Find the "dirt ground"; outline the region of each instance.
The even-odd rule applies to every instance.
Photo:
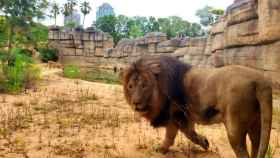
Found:
[[[227,140],[225,129],[222,125],[202,126],[197,126],[198,132],[206,136],[210,142],[210,149],[208,152],[204,151],[199,147],[193,144],[181,134],[177,136],[175,145],[170,149],[172,149],[168,154],[164,155],[157,152],[159,145],[163,139],[164,133],[164,129],[154,129],[150,127],[149,123],[135,115],[125,102],[120,85],[111,85],[63,78],[58,75],[60,69],[44,69],[42,79],[38,88],[26,92],[20,95],[0,95],[0,157],[7,158],[219,158],[233,158],[235,157]],[[280,157],[280,98],[274,100],[274,107],[275,105],[272,135],[268,155],[269,158],[273,157],[275,158]]]

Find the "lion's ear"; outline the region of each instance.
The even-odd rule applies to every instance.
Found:
[[[121,68],[119,74],[119,79],[122,85],[124,82],[124,81],[132,70],[133,67],[131,66],[127,66],[129,67]]]

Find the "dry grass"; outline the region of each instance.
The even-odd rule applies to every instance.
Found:
[[[91,83],[84,81],[50,77],[47,84],[39,88],[37,92],[30,92],[26,94],[18,96],[2,96],[0,111],[0,157],[15,158],[35,158],[39,157],[50,158],[134,158],[145,158],[147,157],[160,158],[168,157],[173,158],[179,158],[183,157],[194,158],[207,157],[211,158],[224,157],[230,158],[234,157],[233,153],[227,141],[224,127],[220,125],[215,125],[210,127],[198,126],[198,132],[208,137],[210,142],[211,147],[209,152],[205,152],[200,148],[192,143],[181,134],[177,136],[175,145],[172,147],[172,151],[165,156],[157,152],[164,135],[164,129],[154,129],[150,127],[149,123],[135,115],[124,101],[120,87],[115,85],[110,85]],[[270,149],[268,152],[268,158],[273,157],[278,157],[280,154],[280,117],[280,108],[274,108],[274,117],[272,137]]]

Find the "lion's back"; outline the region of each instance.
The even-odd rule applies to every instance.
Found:
[[[238,98],[231,98],[237,101],[239,96],[239,99],[244,101],[245,100],[250,101],[249,97],[250,99],[251,97],[251,101],[255,100],[256,94],[256,86],[261,84],[262,85],[270,85],[270,81],[267,77],[266,79],[264,72],[262,71],[247,67],[243,66],[234,65],[230,66],[227,66],[223,68],[219,68],[213,76],[216,78],[217,85],[217,89],[219,94],[224,97],[230,94],[237,97]]]
[[[265,77],[265,72],[263,71],[248,67],[237,65],[230,65],[220,68],[218,68],[215,75],[220,77],[224,80],[229,81],[234,81],[239,82],[243,81],[254,82],[260,82],[258,81],[267,82],[265,81],[269,82],[269,79]]]

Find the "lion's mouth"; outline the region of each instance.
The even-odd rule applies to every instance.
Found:
[[[137,112],[144,113],[148,112],[148,106],[143,106],[141,107],[136,107],[135,109]]]

